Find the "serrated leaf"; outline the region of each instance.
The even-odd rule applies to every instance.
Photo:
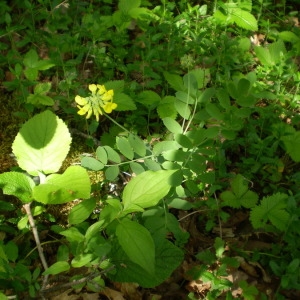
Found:
[[[300,146],[300,131],[298,131],[293,134],[294,135],[288,135],[281,138],[281,139],[283,142],[287,152],[295,162],[300,162],[300,150],[299,152]]]
[[[123,91],[124,89],[124,84],[125,84],[124,80],[112,80],[114,81],[109,81],[104,83],[105,88],[108,90],[112,89],[113,91],[114,89],[114,93],[119,93]]]
[[[34,94],[44,94],[50,91],[51,87],[51,83],[49,82],[43,82],[45,83],[40,83],[35,86],[34,90]]]
[[[288,196],[286,194],[278,193],[271,196],[263,198],[260,205],[253,208],[250,214],[250,219],[252,224],[254,228],[264,228],[266,224],[270,221],[272,225],[279,229],[279,230],[284,231],[287,227],[289,223],[290,217],[289,213],[285,209],[287,205],[287,200]]]
[[[24,124],[13,142],[12,149],[20,167],[28,172],[31,176],[38,176],[40,172],[47,174],[57,172],[60,168],[64,159],[68,153],[70,148],[71,138],[70,132],[64,122],[51,112],[47,110],[33,117]]]
[[[34,49],[30,49],[25,55],[23,61],[24,65],[28,68],[36,68],[36,65],[39,57],[38,56],[37,52]]]
[[[45,95],[37,94],[30,94],[27,98],[27,103],[30,103],[34,105],[41,105],[50,106],[54,105],[54,100],[52,98]]]
[[[98,160],[92,157],[84,156],[81,160],[81,166],[89,170],[96,171],[102,170],[104,168],[104,164]]]
[[[181,125],[171,118],[164,118],[163,121],[164,124],[169,131],[175,134],[181,134],[183,130],[182,129]]]
[[[43,273],[43,275],[55,275],[69,270],[70,268],[68,262],[62,261],[58,261],[52,265],[46,270]]]
[[[135,153],[142,157],[146,155],[146,146],[142,139],[135,135],[129,133],[128,140]]]
[[[116,144],[119,150],[124,156],[130,160],[132,160],[134,156],[134,152],[132,148],[130,143],[129,142],[125,137],[116,137]]]
[[[15,172],[7,172],[0,174],[0,188],[3,189],[3,193],[9,195],[13,195],[19,199],[24,203],[32,202],[33,198],[32,196],[33,192],[33,188],[36,186],[35,185],[34,181],[28,176],[23,173]]]
[[[26,69],[24,70],[24,74],[27,79],[31,81],[35,81],[37,79],[38,75],[38,71],[39,70],[35,69],[31,68],[33,69]]]
[[[69,166],[63,174],[55,174],[49,175],[46,179],[45,183],[39,185],[34,187],[33,192],[34,199],[45,204],[60,204],[64,203],[69,202],[77,198],[81,198],[85,199],[90,197],[91,188],[90,181],[89,177],[85,169],[80,166]]]
[[[155,247],[154,242],[149,232],[146,228],[139,224],[128,219],[123,219],[117,226],[116,231],[116,235],[121,246],[124,251],[130,260],[142,267],[148,274],[155,275]]]
[[[114,110],[119,111],[136,110],[136,106],[132,98],[129,96],[123,93],[115,93],[114,97],[113,98],[113,103],[114,101],[117,105],[117,108]]]
[[[149,91],[144,91],[140,93],[136,99],[136,101],[142,104],[146,107],[150,109],[154,109],[160,103],[161,99],[161,97],[156,93],[152,91],[148,90]]]
[[[162,101],[158,104],[157,108],[157,112],[160,118],[162,119],[168,117],[175,119],[177,115],[177,112],[175,108],[175,102],[176,98],[172,96],[167,96],[162,99]]]
[[[129,11],[129,10],[139,7],[141,4],[141,0],[133,0],[129,1],[125,0],[120,0],[118,4],[118,6],[119,10],[123,12],[124,13],[128,13]]]
[[[172,88],[176,91],[185,91],[185,87],[184,87],[182,78],[178,75],[169,73],[167,72],[165,72],[163,73],[165,78]]]
[[[86,220],[90,215],[93,211],[96,205],[96,199],[92,198],[89,199],[85,200],[84,200],[78,204],[73,207],[70,212],[68,216],[69,225],[70,224],[79,224]]]

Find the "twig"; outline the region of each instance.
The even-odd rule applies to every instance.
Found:
[[[74,280],[74,281],[58,285],[52,287],[47,289],[42,289],[40,293],[42,294],[46,294],[63,289],[78,285],[87,282],[104,273],[106,273],[110,271],[115,268],[115,266],[111,266],[111,267],[105,270],[103,270],[99,272],[94,272],[90,274],[86,277],[82,278],[78,280]]]
[[[32,231],[37,247],[42,264],[45,270],[49,269],[48,268],[47,262],[44,255],[42,247],[40,241],[36,225],[35,226],[35,222],[31,212],[30,205],[32,203],[28,203],[23,205],[24,208],[28,217],[29,223],[31,227]],[[43,287],[47,286],[48,276],[47,274],[44,278],[43,283]]]

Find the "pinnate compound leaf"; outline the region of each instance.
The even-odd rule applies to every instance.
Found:
[[[137,264],[145,270],[148,274],[155,275],[155,247],[153,239],[150,233],[146,228],[141,225],[126,218],[117,225],[116,231],[116,235],[118,239],[119,243],[124,251],[131,261]]]
[[[142,139],[135,135],[129,133],[128,140],[135,153],[142,157],[146,155],[146,146]]]
[[[55,275],[69,270],[70,268],[68,262],[64,261],[58,261],[52,265],[46,270],[43,273],[43,275]]]
[[[70,132],[64,122],[51,112],[47,110],[33,117],[24,124],[17,135],[13,143],[12,148],[13,152],[17,159],[19,166],[33,176],[38,176],[40,172],[47,174],[57,172],[60,168],[64,159],[68,153],[70,148],[71,138]]]
[[[34,182],[30,177],[23,173],[15,172],[6,172],[1,174],[0,175],[0,188],[3,189],[3,193],[8,195],[12,195],[16,197],[22,201],[23,203],[27,203],[31,201],[32,201],[32,195],[34,186],[35,188],[35,184]]]
[[[105,178],[110,181],[114,181],[118,176],[120,171],[118,166],[112,166],[108,167],[105,171]]]
[[[132,160],[134,156],[134,152],[129,141],[124,137],[116,137],[116,143],[119,150],[124,156],[130,160]]]
[[[154,206],[165,196],[166,196],[170,189],[170,179],[171,175],[176,171],[174,170],[161,170],[156,172],[152,171],[147,171],[138,175],[138,176],[132,179],[126,186],[123,193],[123,199],[124,209],[128,209],[132,206],[138,206],[144,208]]]
[[[49,175],[46,179],[45,183],[39,185],[34,187],[33,192],[34,199],[41,203],[48,204],[60,204],[64,203],[69,202],[77,198],[81,198],[86,199],[90,197],[91,188],[90,181],[89,177],[85,169],[80,166],[71,166],[62,174],[55,174]]]
[[[285,209],[287,205],[287,201],[288,195],[282,193],[278,193],[271,196],[263,198],[260,205],[253,208],[250,214],[250,220],[254,228],[264,228],[269,221],[273,226],[282,231],[286,229],[289,222],[290,216],[288,212]]]
[[[91,157],[86,156],[81,159],[81,166],[89,170],[96,171],[102,170],[104,168],[104,164],[98,160],[92,157]]]

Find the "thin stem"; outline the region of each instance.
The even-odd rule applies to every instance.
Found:
[[[122,129],[126,132],[130,134],[131,132],[127,129],[121,125],[107,114],[105,113],[103,113],[107,118]]]
[[[32,203],[28,203],[23,205],[24,208],[28,217],[29,223],[31,227],[32,231],[37,247],[42,264],[45,270],[49,269],[48,268],[48,265],[44,255],[37,229],[34,219],[32,215],[30,205]],[[43,283],[43,287],[45,287],[47,283],[48,279],[48,275],[47,274],[44,278]]]

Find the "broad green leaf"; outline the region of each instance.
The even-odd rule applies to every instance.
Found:
[[[177,92],[176,93],[176,98],[185,104],[194,104],[195,102],[195,100],[191,94],[187,92],[179,91]]]
[[[209,103],[209,102],[213,96],[214,96],[216,91],[215,90],[214,88],[208,88],[206,89],[202,92],[200,94],[197,99],[198,103],[204,104]]]
[[[122,93],[115,93],[114,95],[113,102],[115,102],[117,104],[117,108],[114,110],[119,111],[136,110],[136,106],[132,98],[126,94]]]
[[[240,27],[247,30],[256,31],[258,30],[258,26],[257,21],[253,15],[249,12],[246,11],[239,8],[235,8],[232,13],[232,20]]]
[[[179,115],[186,119],[189,119],[191,115],[191,110],[190,106],[177,99],[176,99],[175,103],[175,107]]]
[[[78,229],[74,227],[71,227],[65,230],[58,233],[66,237],[69,242],[83,242],[85,237],[84,236]]]
[[[145,170],[142,165],[136,162],[131,162],[130,164],[130,168],[133,174],[138,175],[144,172]]]
[[[176,91],[185,91],[185,87],[184,87],[182,78],[178,75],[169,73],[167,72],[165,72],[163,73],[165,78],[172,88]]]
[[[183,76],[183,82],[188,94],[190,95],[194,95],[195,96],[198,90],[198,83],[196,79],[196,78],[192,72],[189,72],[189,73]],[[183,93],[181,92],[177,92],[176,95],[176,97],[180,99],[180,97],[177,97],[177,93]]]
[[[96,199],[92,198],[89,199],[85,200],[84,200],[78,204],[73,207],[70,212],[68,216],[69,225],[70,224],[79,224],[86,220],[88,218],[95,208],[96,204]]]
[[[52,265],[46,270],[43,273],[43,275],[55,275],[69,270],[70,268],[68,262],[62,261],[58,261]]]
[[[162,119],[168,117],[175,119],[177,115],[177,112],[175,108],[175,102],[176,98],[173,96],[167,96],[162,99],[162,101],[158,104],[157,108],[157,112],[160,118]]]
[[[137,205],[143,208],[154,206],[165,196],[166,196],[170,189],[170,185],[169,180],[171,176],[174,172],[174,170],[164,171],[166,170],[161,170],[156,172],[151,171],[147,171],[138,175],[138,176],[132,179],[126,186],[123,192],[123,197],[124,209],[128,209],[132,204]]]
[[[245,78],[241,78],[238,82],[237,89],[237,91],[239,95],[244,97],[248,96],[251,88],[251,84],[249,80]]]
[[[191,154],[180,149],[177,150],[170,150],[163,153],[163,156],[166,160],[171,161],[176,161],[183,162],[187,161],[188,157]]]
[[[150,170],[154,171],[158,171],[162,169],[161,166],[161,164],[156,161],[155,161],[151,159],[144,159],[144,163],[146,167]]]
[[[180,134],[175,134],[174,138],[176,142],[184,148],[192,149],[193,148],[193,144],[191,140],[184,134],[178,133]]]
[[[114,91],[114,93],[118,93],[123,91],[124,90],[124,86],[125,84],[124,80],[112,80],[114,81],[109,81],[104,83],[105,88],[108,90],[113,89]]]
[[[178,198],[175,198],[171,200],[172,201],[168,203],[168,206],[174,208],[181,210],[189,210],[193,208],[193,205],[189,202],[186,200]]]
[[[105,178],[110,181],[114,181],[118,176],[120,171],[118,166],[109,166],[105,171]]]
[[[43,82],[45,83],[40,83],[35,86],[34,90],[34,94],[44,94],[50,91],[51,87],[51,83],[49,82]]]
[[[294,43],[300,42],[300,37],[294,33],[290,31],[281,31],[279,34],[280,39],[282,39],[284,41]]]
[[[96,171],[102,170],[104,168],[104,164],[98,160],[92,157],[84,156],[81,160],[81,166],[89,170]]]
[[[210,80],[210,73],[209,69],[204,69],[198,68],[193,70],[192,70],[188,73],[195,77],[197,83],[197,87],[198,89],[202,89],[207,85]]]
[[[261,46],[255,46],[254,49],[255,53],[257,57],[260,61],[262,65],[267,66],[271,66],[275,64],[275,63],[272,59],[271,55],[268,49]]]
[[[280,63],[281,59],[281,57],[286,55],[286,49],[284,44],[282,40],[279,40],[269,45],[269,50],[272,60],[275,64],[278,63]]]
[[[17,260],[18,256],[18,246],[12,241],[8,241],[7,244],[4,245],[5,252],[9,261],[15,262]]]
[[[45,95],[39,94],[30,94],[27,98],[27,103],[30,103],[34,105],[43,105],[50,106],[54,105],[54,100],[52,98]]]
[[[141,286],[147,288],[152,288],[157,286],[165,280],[170,277],[172,272],[180,265],[183,259],[184,255],[183,251],[174,245],[170,241],[163,239],[155,239],[155,273],[156,274],[152,275],[148,273],[141,267],[137,264],[131,261],[121,247],[118,248],[114,247],[113,250],[116,250],[111,254],[113,255],[112,260],[117,262],[116,267],[117,268],[116,272],[108,274],[111,280],[118,282],[133,282],[137,283]]]
[[[142,157],[146,155],[146,146],[142,139],[135,135],[129,133],[128,140],[135,153]]]
[[[141,225],[126,218],[117,225],[116,231],[116,235],[119,243],[126,254],[132,261],[140,266],[149,274],[154,275],[155,273],[155,247],[154,242],[150,233],[146,228]]]
[[[182,133],[182,129],[181,125],[171,118],[167,117],[169,118],[164,118],[163,121],[164,124],[169,131],[175,134],[180,134]]]
[[[206,110],[211,117],[217,120],[223,120],[224,116],[224,113],[222,113],[217,105],[213,103],[207,103],[205,107]]]
[[[149,91],[144,91],[140,93],[136,99],[136,101],[142,104],[149,109],[154,109],[159,104],[161,100],[160,96],[156,93],[152,91],[148,90]]]
[[[221,106],[226,109],[230,108],[231,105],[230,98],[226,90],[224,89],[218,89],[216,93],[216,95],[218,99]]]
[[[112,148],[109,146],[104,146],[103,148],[106,150],[107,154],[108,160],[113,162],[116,163],[121,163],[121,159],[119,154]]]
[[[1,174],[0,175],[0,188],[3,189],[3,193],[8,195],[12,195],[16,197],[22,201],[23,203],[27,203],[32,201],[33,199],[32,195],[33,193],[33,189],[35,185],[34,181],[28,176],[23,173],[15,172],[6,172]]]
[[[39,60],[36,64],[36,69],[39,70],[46,70],[56,65],[54,64],[49,60]]]
[[[294,135],[288,135],[281,138],[281,139],[283,142],[287,152],[295,162],[300,162],[300,150],[299,152],[300,146],[300,131],[298,131],[293,134]]]
[[[119,150],[124,156],[130,160],[132,160],[134,156],[134,152],[132,147],[131,146],[130,142],[124,137],[116,137],[116,144]]]
[[[123,13],[127,13],[132,9],[139,7],[141,4],[141,0],[133,0],[129,1],[125,0],[120,0],[118,4],[119,11],[120,9]]]
[[[45,204],[60,204],[64,203],[69,202],[77,198],[81,198],[85,199],[90,197],[91,188],[90,181],[89,177],[85,169],[79,166],[71,166],[62,174],[57,174],[49,175],[46,179],[45,183],[39,185],[34,187],[33,192],[34,199]]]
[[[38,75],[38,69],[33,68],[31,69],[26,69],[24,70],[24,74],[27,79],[31,81],[35,81],[37,79]]]
[[[94,256],[94,255],[90,253],[86,253],[84,254],[80,254],[74,257],[71,262],[71,266],[75,268],[80,268],[87,265],[88,266],[89,266],[88,264],[93,260]]]
[[[47,110],[33,117],[22,126],[13,143],[12,148],[13,152],[17,159],[19,166],[33,176],[38,176],[40,172],[45,174],[54,173],[58,171],[70,149],[71,137],[68,129],[64,122],[51,112]]]
[[[38,59],[39,59],[38,55],[36,51],[37,50],[31,49],[25,55],[23,61],[24,65],[28,68],[36,68]]]

